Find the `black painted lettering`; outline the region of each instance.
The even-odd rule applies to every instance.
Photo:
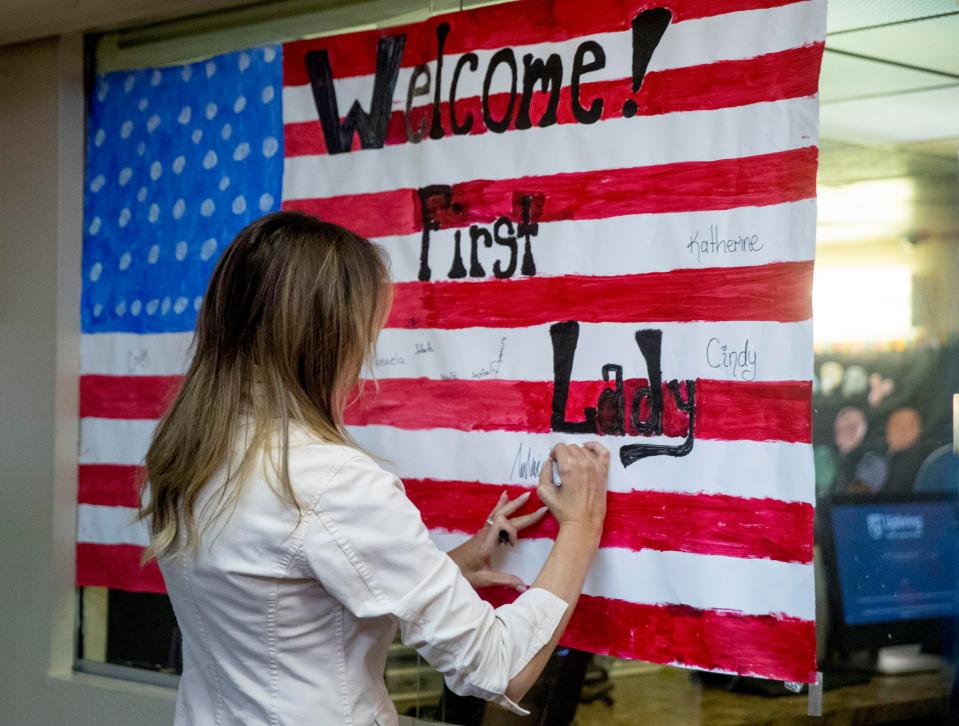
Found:
[[[458,121],[455,108],[456,104],[456,94],[460,75],[464,67],[468,65],[470,70],[475,72],[478,67],[478,57],[476,53],[470,52],[460,56],[454,68],[450,90],[449,103],[449,107],[451,126],[453,133],[457,135],[463,135],[467,134],[471,131],[474,122],[472,113],[470,113],[462,124]]]
[[[641,330],[636,332],[635,339],[646,364],[648,375],[648,385],[638,389],[632,401],[630,423],[641,435],[658,436],[663,434],[663,406],[661,358],[662,330]],[[675,456],[686,456],[693,449],[695,421],[695,381],[685,380],[687,398],[683,399],[679,381],[671,380],[666,384],[678,409],[688,415],[688,427],[686,437],[682,444],[676,446],[657,444],[630,444],[620,448],[621,463],[626,467],[643,458],[660,455]],[[644,402],[647,411],[643,414]]]
[[[516,99],[517,83],[517,68],[514,51],[510,48],[503,48],[496,52],[491,59],[484,80],[482,94],[482,108],[485,125],[491,131],[495,133],[502,133],[510,127]],[[510,87],[508,105],[501,119],[495,119],[490,108],[490,88],[497,68],[504,63],[510,70]]]
[[[597,425],[599,433],[611,435],[625,435],[625,397],[622,365],[613,364],[605,364],[602,370],[603,380],[609,382],[611,373],[615,373],[615,388],[606,388],[600,393],[597,403]]]
[[[555,124],[557,120],[557,110],[560,98],[563,71],[562,62],[559,55],[554,53],[549,56],[545,62],[541,58],[536,58],[531,54],[524,55],[523,91],[517,114],[515,129],[529,129],[532,125],[530,114],[530,109],[535,86],[539,82],[541,92],[549,92],[549,99],[546,109],[536,124],[540,127],[546,127]]]
[[[638,389],[631,406],[631,424],[641,435],[657,436],[662,434],[663,397],[662,389],[661,352],[662,330],[641,330],[636,332],[635,339],[645,362],[648,373],[648,384]],[[643,403],[647,403],[647,412],[645,416],[642,415]]]
[[[500,260],[493,261],[493,273],[496,278],[502,279],[511,277],[515,272],[517,267],[518,247],[512,222],[505,216],[501,216],[495,222],[493,228],[493,234],[495,242],[506,247],[510,250],[509,262],[505,269],[503,268]],[[507,235],[500,234],[503,227],[507,230]]]
[[[479,241],[482,240],[483,245],[489,249],[493,243],[493,237],[489,231],[482,227],[473,224],[470,228],[470,277],[474,277],[481,278],[486,276],[485,270],[479,262],[478,251]]]
[[[567,420],[570,384],[580,325],[575,320],[552,324],[550,331],[553,353],[554,384],[551,411],[551,429],[558,432],[573,433],[596,433],[603,435],[654,437],[663,436],[665,427],[667,436],[685,436],[679,445],[636,443],[620,446],[620,459],[625,467],[643,458],[654,456],[684,456],[692,451],[695,434],[695,382],[674,380],[663,383],[661,366],[662,350],[662,331],[653,329],[635,331],[635,339],[647,369],[647,384],[633,390],[630,406],[626,404],[628,386],[622,365],[606,363],[602,369],[602,380],[614,385],[605,387],[599,392],[595,408],[583,408],[583,421]],[[669,408],[670,416],[665,416],[665,399],[668,394],[675,408]]]
[[[632,91],[635,95],[640,89],[653,53],[661,40],[671,20],[671,11],[665,8],[654,8],[642,12],[633,18],[632,24],[632,46],[633,50],[632,67]],[[632,99],[627,99],[623,105],[623,115],[628,118],[634,116],[638,110],[637,103]]]
[[[418,65],[414,68],[410,78],[406,100],[404,121],[407,140],[412,143],[419,143],[426,133],[427,121],[425,115],[420,121],[417,129],[412,128],[411,112],[414,98],[420,96],[429,95],[431,87],[431,71],[426,63]],[[417,85],[417,81],[421,76],[425,76],[425,81],[423,85]]]
[[[461,245],[461,230],[456,230],[454,236],[454,252],[453,261],[448,274],[449,279],[459,279],[467,277],[467,271],[462,260]]]
[[[533,215],[531,210],[533,199],[530,195],[525,195],[520,198],[521,206],[521,221],[517,228],[517,236],[524,238],[524,250],[521,268],[521,274],[528,276],[532,276],[536,274],[536,268],[531,247],[531,238],[538,235],[539,227],[538,223],[533,219]]]
[[[341,124],[328,51],[324,49],[306,52],[305,63],[312,91],[328,152],[332,154],[347,152],[351,149],[354,133],[358,135],[361,148],[383,148],[390,116],[394,90],[396,85],[406,39],[406,35],[384,36],[378,41],[374,83],[369,112],[364,111],[356,100]]]
[[[430,237],[432,231],[440,230],[439,213],[450,208],[452,201],[452,187],[448,185],[432,185],[418,189],[418,193],[420,200],[422,227],[420,263],[418,278],[421,282],[431,280],[431,270],[429,265]]]
[[[581,79],[584,74],[596,71],[605,67],[606,61],[605,53],[601,45],[594,41],[586,41],[578,46],[575,52],[573,63],[571,81],[571,109],[577,122],[584,124],[593,124],[601,118],[604,103],[602,98],[597,98],[592,101],[588,109],[581,105],[580,96]],[[584,62],[587,52],[593,58],[588,63]]]
[[[450,25],[446,21],[436,26],[437,48],[437,60],[435,89],[432,118],[432,123],[429,135],[431,139],[440,139],[445,135],[441,120],[441,99],[443,58],[445,42],[450,30]]]
[[[553,431],[569,433],[596,433],[596,408],[585,408],[583,422],[571,422],[566,420],[566,409],[573,363],[579,332],[579,325],[575,320],[552,324],[550,330],[553,352],[554,385],[552,401],[551,426]]]
[[[682,444],[676,446],[652,444],[630,444],[620,448],[620,460],[625,468],[644,458],[663,455],[677,457],[687,456],[692,450],[695,438],[695,418],[694,414],[695,402],[695,382],[688,379],[685,383],[687,391],[687,399],[683,402],[680,390],[680,385],[678,381],[671,381],[666,385],[676,400],[677,407],[688,415],[688,427],[686,436]]]

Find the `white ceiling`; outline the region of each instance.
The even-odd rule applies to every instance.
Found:
[[[900,237],[959,239],[959,4],[954,0],[829,0],[827,22],[827,41],[821,80],[820,244]]]
[[[910,142],[959,137],[959,4],[952,0],[833,0],[828,5],[827,42],[821,81],[822,137],[851,141]]]
[[[946,14],[957,10],[954,0],[832,0],[827,7],[827,31],[834,34],[847,31]]]
[[[889,64],[879,61],[830,51],[824,52],[820,92],[820,99],[823,104],[852,99],[892,94],[907,91],[948,85],[951,81],[938,73],[932,73]]]
[[[918,90],[905,90],[886,95],[875,95],[841,102],[825,103],[821,106],[821,123],[823,135],[835,138],[884,143],[906,143],[939,139],[948,139],[959,136],[959,83],[948,86]]]
[[[858,30],[851,30],[828,34],[828,47],[833,50],[869,57],[881,58],[886,61],[942,73],[955,80],[959,75],[959,7],[954,6],[950,14]]]

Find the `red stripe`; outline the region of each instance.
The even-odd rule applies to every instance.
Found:
[[[631,77],[581,85],[581,95],[586,106],[595,98],[604,98],[602,119],[622,118],[623,102],[632,98],[638,106],[637,115],[656,115],[676,112],[727,108],[813,95],[817,92],[823,44],[817,43],[742,60],[732,60],[647,73],[639,93],[633,94]],[[328,153],[319,120],[286,124],[284,148],[287,157]],[[471,115],[474,121],[469,135],[487,133],[479,97],[456,99],[456,116],[462,123]],[[387,146],[407,143],[405,111],[394,111],[391,116],[385,141]],[[557,124],[575,123],[570,104],[569,86],[562,88],[557,110]],[[503,93],[490,96],[489,104],[495,118],[505,117],[511,96]],[[534,127],[546,107],[549,95],[537,92],[533,97],[530,114]],[[427,105],[411,111],[410,128],[418,128],[423,119],[432,114],[432,105]],[[448,100],[441,103],[440,117],[446,134],[452,135]],[[509,130],[515,130],[515,113]]]
[[[586,322],[616,322],[763,321],[796,322],[810,318],[813,262],[791,262],[732,268],[681,269],[672,271],[616,276],[587,276],[537,277],[469,282],[449,281],[396,283],[387,327],[447,329],[471,327],[523,327],[563,320]]]
[[[345,419],[349,425],[389,425],[405,429],[451,428],[461,430],[501,430],[543,433],[551,432],[553,382],[496,380],[437,380],[418,378],[414,379],[382,379],[377,382],[378,391],[371,384],[361,402],[347,409]],[[695,439],[811,442],[811,384],[806,381],[767,382],[754,383],[702,380],[697,382],[695,402]],[[582,420],[583,407],[596,405],[596,395],[608,382],[572,382],[567,410],[580,413],[576,420]],[[671,420],[678,427],[686,425],[686,417],[677,415],[667,394],[665,414],[667,435],[684,436],[684,431],[667,429]]]
[[[710,380],[699,380],[696,391],[696,437],[729,440],[774,440],[807,443],[811,443],[812,415],[812,384],[808,381],[784,382],[759,382],[745,383]]]
[[[635,97],[641,115],[653,115],[683,111],[718,109],[813,95],[818,91],[820,71],[824,43],[819,42],[804,46],[742,60],[731,60],[648,73],[645,77],[640,91],[636,96],[623,96],[619,103],[612,99],[613,110],[621,112],[622,104],[628,97]]]
[[[516,199],[520,194],[544,200],[536,221],[545,222],[574,219],[600,219],[625,215],[732,209],[747,206],[764,206],[812,198],[816,193],[817,147],[811,146],[787,151],[712,161],[692,161],[640,167],[595,170],[516,179],[474,180],[452,185],[452,208],[437,218],[442,228],[465,227],[473,223],[491,223],[502,214],[516,219]],[[283,201],[283,208],[300,210],[347,227],[366,237],[412,234],[422,228],[417,190],[400,189],[391,191]]]
[[[742,498],[725,495],[640,491],[607,493],[607,512],[600,546],[641,550],[674,551],[745,558],[763,558],[786,562],[811,563],[813,548],[813,506],[803,502],[787,502],[766,498]],[[428,528],[472,534],[483,525],[483,518],[493,509],[501,492],[507,491],[512,499],[530,488],[514,485],[496,486],[475,482],[406,479],[404,483],[407,494],[419,510]],[[557,531],[556,519],[549,517],[521,532],[522,538],[554,538]],[[535,496],[516,515],[533,512],[541,504]]]
[[[77,543],[76,584],[81,587],[88,586],[101,587],[138,592],[166,593],[166,589],[162,574],[154,560],[141,567],[139,562],[144,548],[134,545]]]
[[[649,549],[806,563],[811,562],[813,509],[808,503],[782,501],[766,498],[744,498],[722,495],[635,491],[609,493],[602,547],[620,547],[635,550]],[[406,479],[404,483],[408,496],[418,508],[428,528],[473,534],[482,524],[483,515],[493,508],[500,493],[505,490],[513,498],[530,488],[517,485],[494,486],[477,482]],[[114,465],[80,465],[80,504],[139,507],[136,478],[141,472],[139,467]],[[523,538],[554,538],[556,533],[556,520],[548,517],[540,523],[523,531]],[[525,514],[536,509],[540,504],[535,496],[517,514]]]
[[[385,192],[354,194],[328,198],[284,200],[280,206],[285,210],[298,210],[311,214],[329,222],[334,222],[366,237],[408,234],[422,230],[416,189],[398,189]]]
[[[609,493],[602,547],[620,547],[634,550],[649,549],[806,563],[811,562],[813,509],[808,503],[782,501],[766,498],[743,498],[724,495],[634,491]],[[530,488],[517,485],[496,486],[475,482],[407,478],[404,482],[408,496],[419,509],[428,528],[473,534],[482,524],[483,515],[493,508],[500,493],[505,490],[514,498]],[[142,470],[137,466],[80,464],[79,504],[139,507],[137,482]],[[523,531],[523,538],[556,537],[556,521],[548,516],[540,523]],[[540,504],[535,496],[516,514],[525,514],[536,509]]]
[[[111,464],[80,464],[79,471],[78,504],[85,504],[111,506],[139,507],[140,503],[138,489],[138,484],[142,471],[139,466]]]
[[[335,79],[375,73],[376,45],[380,37],[406,34],[406,43],[401,65],[407,67],[437,60],[436,26],[443,22],[450,22],[451,29],[445,44],[445,55],[453,55],[470,51],[562,41],[587,35],[629,30],[631,20],[638,12],[655,7],[665,7],[672,11],[672,23],[740,11],[793,5],[797,0],[611,0],[586,3],[581,0],[554,0],[550,2],[510,3],[436,16],[421,22],[289,43],[283,45],[284,86],[302,85],[309,82],[304,62],[305,52],[325,48],[329,53],[332,71]]]
[[[182,376],[116,376],[87,374],[80,377],[80,393],[79,408],[81,417],[98,417],[132,419],[157,419],[165,412],[175,396]]]
[[[736,611],[704,610],[682,605],[629,603],[625,601],[584,595],[580,599],[560,644],[595,653],[658,663],[676,664],[700,669],[724,671],[794,682],[811,682],[815,680],[816,663],[815,622],[785,616],[744,614]],[[482,592],[483,597],[495,605],[513,601],[519,595],[513,589],[491,588]]]
[[[182,381],[182,376],[119,376],[86,374],[80,377],[80,395],[79,408],[81,417],[95,417],[115,419],[136,419],[153,420],[158,419],[166,412],[178,387]]]
[[[461,430],[501,430],[548,433],[551,429],[553,383],[548,381],[400,379],[380,379],[375,387],[370,383],[362,401],[346,409],[345,421],[351,425],[389,425],[407,429],[451,428]],[[733,382],[702,379],[696,382],[695,437],[701,439],[807,442],[811,441],[811,384],[806,381],[767,382]],[[165,412],[166,400],[150,377],[124,376],[96,376],[96,396],[80,403],[84,417],[157,419]],[[572,381],[566,410],[571,420],[582,420],[582,409],[595,406],[599,392],[610,384],[600,381]],[[686,417],[677,412],[669,394],[665,395],[664,427],[666,435],[685,436]],[[116,470],[114,489],[125,486],[119,481],[130,473]],[[139,407],[130,416],[129,400],[136,400]],[[627,393],[638,382],[627,381]],[[173,385],[177,377],[168,377]]]

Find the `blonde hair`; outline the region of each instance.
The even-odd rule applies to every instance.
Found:
[[[297,212],[279,212],[259,218],[240,232],[223,254],[215,268],[196,325],[193,358],[175,400],[156,429],[145,460],[146,477],[141,486],[142,505],[138,516],[149,523],[151,543],[143,559],[196,551],[200,538],[195,508],[201,489],[221,467],[227,467],[223,483],[208,503],[213,503],[212,523],[236,503],[249,470],[260,454],[267,453],[276,474],[276,494],[301,511],[289,476],[288,455],[290,424],[301,425],[325,441],[353,444],[343,425],[343,406],[370,357],[390,304],[389,271],[381,248],[339,226]],[[251,427],[240,461],[234,461],[234,445],[243,420]]]

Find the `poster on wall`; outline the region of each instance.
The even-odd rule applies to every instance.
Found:
[[[85,205],[78,584],[162,593],[160,573],[136,565],[147,533],[129,520],[138,500],[132,484],[153,428],[182,372],[206,281],[219,254],[240,228],[260,214],[281,208],[303,210],[372,238],[389,252],[396,297],[370,372],[378,387],[346,413],[352,435],[398,474],[440,548],[450,549],[478,529],[504,488],[513,495],[532,488],[553,444],[600,439],[612,452],[606,532],[563,643],[574,648],[661,663],[802,682],[815,679],[811,417],[812,339],[811,306],[818,130],[818,83],[826,12],[821,0],[522,0],[431,17],[418,23],[250,49],[181,66],[102,74],[91,99]],[[504,555],[502,567],[531,582],[545,558],[557,525],[547,518]],[[508,596],[492,590],[483,596],[498,603]]]

